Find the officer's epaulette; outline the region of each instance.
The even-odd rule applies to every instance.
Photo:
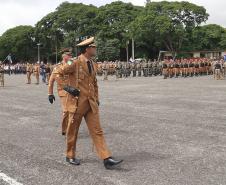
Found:
[[[57,63],[55,66],[55,67],[60,66],[63,64],[61,63]]]
[[[59,64],[56,64],[53,70],[53,72],[54,74],[59,73],[58,70],[62,65],[62,63],[57,63]]]

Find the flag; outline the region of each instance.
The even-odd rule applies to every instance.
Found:
[[[12,64],[13,63],[12,60],[11,55],[10,53],[7,57],[7,60]]]

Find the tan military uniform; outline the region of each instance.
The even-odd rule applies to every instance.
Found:
[[[51,69],[49,64],[47,64],[46,67],[46,84],[48,85],[51,73]]]
[[[27,64],[26,68],[27,78],[27,84],[31,84],[31,76],[33,69],[31,64]]]
[[[40,65],[38,64],[37,63],[34,67],[34,74],[36,78],[36,84],[39,84],[39,80],[40,70]]]
[[[99,99],[98,94],[98,88],[96,76],[96,70],[92,61],[90,61],[93,67],[90,75],[90,73],[87,65],[88,61],[84,55],[80,55],[78,59],[70,65],[65,65],[61,67],[61,74],[69,74],[69,85],[76,88],[80,89],[80,95],[78,99],[69,94],[67,96],[67,100],[66,105],[69,112],[69,123],[67,131],[67,147],[66,156],[69,158],[74,158],[75,156],[76,145],[77,137],[80,125],[83,117],[84,117],[94,144],[96,148],[98,155],[101,159],[105,159],[111,156],[109,151],[107,148],[104,138],[103,131],[100,125],[99,111],[98,104]]]
[[[104,64],[102,66],[103,68],[104,80],[108,80],[109,64],[106,63],[108,62],[104,62]]]
[[[66,133],[68,122],[68,118],[69,114],[66,108],[66,103],[67,95],[66,91],[63,90],[64,86],[68,84],[68,75],[63,75],[58,72],[60,71],[58,71],[61,66],[63,66],[63,64],[59,64],[54,68],[49,80],[48,93],[49,95],[53,95],[54,82],[56,81],[57,83],[57,89],[58,95],[60,98],[63,113],[62,118],[62,133]]]
[[[226,62],[224,62],[223,65],[223,78],[225,78],[226,74]]]

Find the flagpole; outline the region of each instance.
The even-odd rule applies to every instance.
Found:
[[[8,57],[10,55],[8,54],[7,56],[2,63],[4,63]]]

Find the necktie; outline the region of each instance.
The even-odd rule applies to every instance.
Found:
[[[92,74],[93,66],[91,61],[87,61],[87,65],[89,70],[89,73]]]

